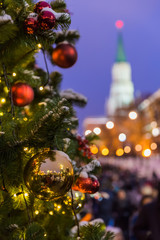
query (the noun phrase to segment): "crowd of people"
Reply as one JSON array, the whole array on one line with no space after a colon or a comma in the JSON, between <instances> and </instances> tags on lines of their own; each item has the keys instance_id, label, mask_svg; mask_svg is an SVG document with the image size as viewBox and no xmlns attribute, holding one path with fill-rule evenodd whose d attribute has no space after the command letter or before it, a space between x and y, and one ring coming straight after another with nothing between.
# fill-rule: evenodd
<instances>
[{"instance_id":1,"label":"crowd of people","mask_svg":"<svg viewBox=\"0 0 160 240\"><path fill-rule=\"evenodd\" d=\"M139 177L136 172L131 172L127 170L123 170L120 168L108 165L103 168L103 173L101 179L100 178L101 186L100 191L92 196L92 213L95 218L101 218L105 223L107 227L107 230L114 231L116 236L115 240L160 240L160 196L159 191L160 185L157 177L155 173L153 175L149 180L145 177Z\"/></svg>"}]
</instances>

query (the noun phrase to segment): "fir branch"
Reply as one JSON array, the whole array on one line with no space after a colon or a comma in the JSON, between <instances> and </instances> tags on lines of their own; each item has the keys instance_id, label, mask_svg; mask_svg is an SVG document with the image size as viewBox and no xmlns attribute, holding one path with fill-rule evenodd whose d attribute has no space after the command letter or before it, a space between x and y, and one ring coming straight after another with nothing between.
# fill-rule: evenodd
<instances>
[{"instance_id":1,"label":"fir branch","mask_svg":"<svg viewBox=\"0 0 160 240\"><path fill-rule=\"evenodd\" d=\"M58 32L56 36L56 40L55 43L57 44L61 42L66 41L70 43L74 44L79 40L80 36L78 31L74 30L67 30L69 31Z\"/></svg>"},{"instance_id":2,"label":"fir branch","mask_svg":"<svg viewBox=\"0 0 160 240\"><path fill-rule=\"evenodd\" d=\"M52 8L55 10L53 11L60 12L65 9L66 9L66 3L62 0L55 0L57 1L53 1L50 3Z\"/></svg>"},{"instance_id":3,"label":"fir branch","mask_svg":"<svg viewBox=\"0 0 160 240\"><path fill-rule=\"evenodd\" d=\"M43 227L39 224L35 222L34 222L30 224L26 230L26 240L45 240L45 236L43 235L45 235L45 231Z\"/></svg>"},{"instance_id":4,"label":"fir branch","mask_svg":"<svg viewBox=\"0 0 160 240\"><path fill-rule=\"evenodd\" d=\"M106 228L104 224L98 223L94 224L93 226L93 224L89 224L85 225L80 228L81 236L83 240L112 240L114 239L114 234L109 232L107 234L106 229Z\"/></svg>"},{"instance_id":5,"label":"fir branch","mask_svg":"<svg viewBox=\"0 0 160 240\"><path fill-rule=\"evenodd\" d=\"M69 17L67 17L67 19L65 14L61 16L57 21L55 27L55 29L58 29L59 26L61 30L67 30L69 27L71 23L71 18Z\"/></svg>"},{"instance_id":6,"label":"fir branch","mask_svg":"<svg viewBox=\"0 0 160 240\"><path fill-rule=\"evenodd\" d=\"M2 44L11 39L15 37L17 33L18 29L16 25L8 23L6 24L0 25L0 44Z\"/></svg>"}]
</instances>

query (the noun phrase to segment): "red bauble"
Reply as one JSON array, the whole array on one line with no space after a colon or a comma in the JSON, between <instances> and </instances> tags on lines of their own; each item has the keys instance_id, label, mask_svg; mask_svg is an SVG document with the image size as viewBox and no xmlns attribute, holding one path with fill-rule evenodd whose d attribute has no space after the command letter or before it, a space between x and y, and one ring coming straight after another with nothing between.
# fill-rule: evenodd
<instances>
[{"instance_id":1,"label":"red bauble","mask_svg":"<svg viewBox=\"0 0 160 240\"><path fill-rule=\"evenodd\" d=\"M14 105L21 107L25 106L29 104L33 101L34 97L34 92L33 90L28 84L19 82L17 83L15 83L12 87L12 97Z\"/></svg>"},{"instance_id":2,"label":"red bauble","mask_svg":"<svg viewBox=\"0 0 160 240\"><path fill-rule=\"evenodd\" d=\"M84 177L79 177L76 181L75 185L72 188L73 190L82 192L83 193L87 193L92 194L96 193L99 189L100 185L99 181L95 178L94 177L82 178Z\"/></svg>"},{"instance_id":3,"label":"red bauble","mask_svg":"<svg viewBox=\"0 0 160 240\"><path fill-rule=\"evenodd\" d=\"M74 46L68 43L64 43L66 42L58 44L56 48L53 50L52 57L53 62L58 66L62 68L68 68L72 66L76 63L78 55L77 56L77 52Z\"/></svg>"},{"instance_id":4,"label":"red bauble","mask_svg":"<svg viewBox=\"0 0 160 240\"><path fill-rule=\"evenodd\" d=\"M36 19L31 17L29 17L25 20L24 25L25 23L25 28L28 34L34 34L34 33L37 28L38 23Z\"/></svg>"},{"instance_id":5,"label":"red bauble","mask_svg":"<svg viewBox=\"0 0 160 240\"><path fill-rule=\"evenodd\" d=\"M56 18L54 14L52 9L48 8L44 8L41 12L38 17L38 24L39 28L41 28L43 30L47 30L51 29L55 26L56 20Z\"/></svg>"},{"instance_id":6,"label":"red bauble","mask_svg":"<svg viewBox=\"0 0 160 240\"><path fill-rule=\"evenodd\" d=\"M50 4L42 0L43 1L40 1L36 4L34 8L34 12L38 14L42 11L42 9L47 7L50 8L51 8Z\"/></svg>"}]
</instances>

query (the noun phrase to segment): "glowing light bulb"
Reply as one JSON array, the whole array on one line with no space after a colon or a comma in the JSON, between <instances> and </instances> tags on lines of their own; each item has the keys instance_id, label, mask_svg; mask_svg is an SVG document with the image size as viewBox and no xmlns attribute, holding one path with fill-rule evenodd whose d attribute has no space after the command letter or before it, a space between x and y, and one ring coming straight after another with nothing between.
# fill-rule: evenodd
<instances>
[{"instance_id":1,"label":"glowing light bulb","mask_svg":"<svg viewBox=\"0 0 160 240\"><path fill-rule=\"evenodd\" d=\"M44 236L45 237L48 235L45 233Z\"/></svg>"},{"instance_id":2,"label":"glowing light bulb","mask_svg":"<svg viewBox=\"0 0 160 240\"><path fill-rule=\"evenodd\" d=\"M112 121L108 121L106 124L106 127L109 129L113 129L114 127L114 123Z\"/></svg>"},{"instance_id":3,"label":"glowing light bulb","mask_svg":"<svg viewBox=\"0 0 160 240\"><path fill-rule=\"evenodd\" d=\"M86 130L85 132L85 136L89 135L92 131L90 130Z\"/></svg>"},{"instance_id":4,"label":"glowing light bulb","mask_svg":"<svg viewBox=\"0 0 160 240\"><path fill-rule=\"evenodd\" d=\"M12 74L13 77L16 77L17 74L14 72Z\"/></svg>"},{"instance_id":5,"label":"glowing light bulb","mask_svg":"<svg viewBox=\"0 0 160 240\"><path fill-rule=\"evenodd\" d=\"M0 100L1 104L2 104L6 103L6 99L5 98L1 98Z\"/></svg>"},{"instance_id":6,"label":"glowing light bulb","mask_svg":"<svg viewBox=\"0 0 160 240\"><path fill-rule=\"evenodd\" d=\"M49 215L53 215L53 211L49 211Z\"/></svg>"},{"instance_id":7,"label":"glowing light bulb","mask_svg":"<svg viewBox=\"0 0 160 240\"><path fill-rule=\"evenodd\" d=\"M24 197L28 197L28 193L23 194L26 196Z\"/></svg>"},{"instance_id":8,"label":"glowing light bulb","mask_svg":"<svg viewBox=\"0 0 160 240\"><path fill-rule=\"evenodd\" d=\"M24 147L23 149L24 151L28 151L28 147Z\"/></svg>"},{"instance_id":9,"label":"glowing light bulb","mask_svg":"<svg viewBox=\"0 0 160 240\"><path fill-rule=\"evenodd\" d=\"M2 112L0 112L0 116L3 116L5 114Z\"/></svg>"},{"instance_id":10,"label":"glowing light bulb","mask_svg":"<svg viewBox=\"0 0 160 240\"><path fill-rule=\"evenodd\" d=\"M150 149L146 149L142 151L142 155L143 157L147 157L151 156L151 150Z\"/></svg>"},{"instance_id":11,"label":"glowing light bulb","mask_svg":"<svg viewBox=\"0 0 160 240\"><path fill-rule=\"evenodd\" d=\"M43 91L44 89L43 85L42 87L41 85L39 88L40 91Z\"/></svg>"},{"instance_id":12,"label":"glowing light bulb","mask_svg":"<svg viewBox=\"0 0 160 240\"><path fill-rule=\"evenodd\" d=\"M124 133L120 133L122 134L119 134L119 141L122 142L126 141L126 135Z\"/></svg>"},{"instance_id":13,"label":"glowing light bulb","mask_svg":"<svg viewBox=\"0 0 160 240\"><path fill-rule=\"evenodd\" d=\"M107 148L103 148L102 150L102 154L103 156L107 156L109 153L109 149Z\"/></svg>"},{"instance_id":14,"label":"glowing light bulb","mask_svg":"<svg viewBox=\"0 0 160 240\"><path fill-rule=\"evenodd\" d=\"M12 196L17 197L17 195L15 194Z\"/></svg>"},{"instance_id":15,"label":"glowing light bulb","mask_svg":"<svg viewBox=\"0 0 160 240\"><path fill-rule=\"evenodd\" d=\"M79 197L79 193L76 192L75 195L76 199L77 198Z\"/></svg>"},{"instance_id":16,"label":"glowing light bulb","mask_svg":"<svg viewBox=\"0 0 160 240\"><path fill-rule=\"evenodd\" d=\"M94 128L93 132L97 135L99 135L101 133L101 129L99 127L95 127L97 128Z\"/></svg>"},{"instance_id":17,"label":"glowing light bulb","mask_svg":"<svg viewBox=\"0 0 160 240\"><path fill-rule=\"evenodd\" d=\"M37 45L38 48L42 48L42 46L40 43L38 44Z\"/></svg>"},{"instance_id":18,"label":"glowing light bulb","mask_svg":"<svg viewBox=\"0 0 160 240\"><path fill-rule=\"evenodd\" d=\"M58 204L57 209L60 210L62 206L60 204L59 206Z\"/></svg>"},{"instance_id":19,"label":"glowing light bulb","mask_svg":"<svg viewBox=\"0 0 160 240\"><path fill-rule=\"evenodd\" d=\"M131 120L135 120L137 117L137 113L135 111L131 111L129 114L129 117Z\"/></svg>"},{"instance_id":20,"label":"glowing light bulb","mask_svg":"<svg viewBox=\"0 0 160 240\"><path fill-rule=\"evenodd\" d=\"M62 214L65 214L65 211L62 211Z\"/></svg>"},{"instance_id":21,"label":"glowing light bulb","mask_svg":"<svg viewBox=\"0 0 160 240\"><path fill-rule=\"evenodd\" d=\"M38 209L37 211L36 209L35 214L38 215L39 213Z\"/></svg>"},{"instance_id":22,"label":"glowing light bulb","mask_svg":"<svg viewBox=\"0 0 160 240\"><path fill-rule=\"evenodd\" d=\"M131 147L129 146L125 146L124 149L125 154L126 153L130 153L131 151Z\"/></svg>"}]
</instances>

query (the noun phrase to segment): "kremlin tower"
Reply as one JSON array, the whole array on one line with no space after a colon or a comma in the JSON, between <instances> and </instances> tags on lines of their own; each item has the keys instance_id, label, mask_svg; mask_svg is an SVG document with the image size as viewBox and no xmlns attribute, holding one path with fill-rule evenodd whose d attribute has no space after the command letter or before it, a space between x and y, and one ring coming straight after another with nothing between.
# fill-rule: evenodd
<instances>
[{"instance_id":1,"label":"kremlin tower","mask_svg":"<svg viewBox=\"0 0 160 240\"><path fill-rule=\"evenodd\" d=\"M109 98L106 102L106 105L107 115L112 117L116 116L116 113L117 109L128 107L130 104L134 102L134 88L132 80L132 76L131 65L127 62L124 50L123 41L121 30L123 26L123 22L119 20L119 21L116 22L116 26L119 32L118 33L118 43L116 59L114 64L112 68L112 83L111 85Z\"/></svg>"}]
</instances>

